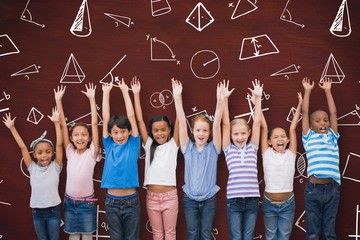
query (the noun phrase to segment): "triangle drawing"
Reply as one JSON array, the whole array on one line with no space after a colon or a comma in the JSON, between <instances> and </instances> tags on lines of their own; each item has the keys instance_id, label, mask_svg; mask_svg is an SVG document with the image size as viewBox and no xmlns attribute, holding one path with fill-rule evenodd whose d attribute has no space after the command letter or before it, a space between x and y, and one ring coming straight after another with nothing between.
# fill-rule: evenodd
<instances>
[{"instance_id":1,"label":"triangle drawing","mask_svg":"<svg viewBox=\"0 0 360 240\"><path fill-rule=\"evenodd\" d=\"M131 18L123 16L121 16L113 14L107 13L103 13L107 16L111 18L117 22L122 24L128 27L132 24L131 19Z\"/></svg>"},{"instance_id":2,"label":"triangle drawing","mask_svg":"<svg viewBox=\"0 0 360 240\"><path fill-rule=\"evenodd\" d=\"M200 1L194 8L185 21L193 27L200 32L208 26L215 21L211 14L210 13Z\"/></svg>"},{"instance_id":3,"label":"triangle drawing","mask_svg":"<svg viewBox=\"0 0 360 240\"><path fill-rule=\"evenodd\" d=\"M233 20L240 17L252 12L258 9L258 7L253 3L249 0L238 0L238 2L232 15L231 18Z\"/></svg>"},{"instance_id":4,"label":"triangle drawing","mask_svg":"<svg viewBox=\"0 0 360 240\"><path fill-rule=\"evenodd\" d=\"M80 83L84 80L85 76L84 72L83 71L72 53L71 54L67 62L65 67L61 78L60 83Z\"/></svg>"},{"instance_id":5,"label":"triangle drawing","mask_svg":"<svg viewBox=\"0 0 360 240\"><path fill-rule=\"evenodd\" d=\"M31 65L27 67L12 74L10 75L13 76L28 75L28 74L39 73L38 68L34 63L33 65Z\"/></svg>"},{"instance_id":6,"label":"triangle drawing","mask_svg":"<svg viewBox=\"0 0 360 240\"><path fill-rule=\"evenodd\" d=\"M298 67L294 64L291 65L276 72L270 75L271 76L288 75L286 74L298 73L299 71L298 72Z\"/></svg>"},{"instance_id":7,"label":"triangle drawing","mask_svg":"<svg viewBox=\"0 0 360 240\"><path fill-rule=\"evenodd\" d=\"M328 59L324 69L322 75L320 79L320 83L322 83L325 77L328 77L332 79L332 83L340 83L344 80L345 76L345 75L339 65L332 53L331 53Z\"/></svg>"}]
</instances>

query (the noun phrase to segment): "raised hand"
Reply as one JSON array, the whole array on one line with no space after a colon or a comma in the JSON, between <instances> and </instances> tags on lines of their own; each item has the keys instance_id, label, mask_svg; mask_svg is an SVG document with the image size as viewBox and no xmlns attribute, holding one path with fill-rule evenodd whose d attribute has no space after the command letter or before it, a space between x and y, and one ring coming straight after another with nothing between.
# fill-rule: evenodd
<instances>
[{"instance_id":1,"label":"raised hand","mask_svg":"<svg viewBox=\"0 0 360 240\"><path fill-rule=\"evenodd\" d=\"M119 85L118 85L121 91L128 91L129 89L127 85L124 80L125 79L121 79L121 81L119 81Z\"/></svg>"},{"instance_id":2,"label":"raised hand","mask_svg":"<svg viewBox=\"0 0 360 240\"><path fill-rule=\"evenodd\" d=\"M48 114L48 117L51 121L55 123L56 122L58 122L60 118L60 114L57 108L55 107L53 108L52 109L52 114L50 117Z\"/></svg>"},{"instance_id":3,"label":"raised hand","mask_svg":"<svg viewBox=\"0 0 360 240\"><path fill-rule=\"evenodd\" d=\"M92 84L94 83L90 83L87 85L85 85L86 89L86 91L80 91L83 93L90 99L91 98L95 98L96 85Z\"/></svg>"},{"instance_id":4,"label":"raised hand","mask_svg":"<svg viewBox=\"0 0 360 240\"><path fill-rule=\"evenodd\" d=\"M298 94L298 103L299 107L301 104L302 106L303 100L301 92L296 93Z\"/></svg>"},{"instance_id":5,"label":"raised hand","mask_svg":"<svg viewBox=\"0 0 360 240\"><path fill-rule=\"evenodd\" d=\"M302 84L305 90L312 90L314 87L314 82L310 82L312 81L308 78L307 77L303 78L302 83Z\"/></svg>"},{"instance_id":6,"label":"raised hand","mask_svg":"<svg viewBox=\"0 0 360 240\"><path fill-rule=\"evenodd\" d=\"M225 98L228 98L232 93L235 89L236 88L231 88L233 89L229 90L229 80L225 81L227 80L223 80L222 84L223 84L224 87L223 92Z\"/></svg>"},{"instance_id":7,"label":"raised hand","mask_svg":"<svg viewBox=\"0 0 360 240\"><path fill-rule=\"evenodd\" d=\"M183 88L181 82L178 80L172 79L172 86L173 94L174 98L176 96L180 96L182 93Z\"/></svg>"},{"instance_id":8,"label":"raised hand","mask_svg":"<svg viewBox=\"0 0 360 240\"><path fill-rule=\"evenodd\" d=\"M131 81L131 89L133 93L134 94L139 93L141 89L141 85L138 77L136 76L134 76Z\"/></svg>"},{"instance_id":9,"label":"raised hand","mask_svg":"<svg viewBox=\"0 0 360 240\"><path fill-rule=\"evenodd\" d=\"M103 93L104 92L110 92L113 86L113 83L111 82L109 83L104 83L102 86Z\"/></svg>"},{"instance_id":10,"label":"raised hand","mask_svg":"<svg viewBox=\"0 0 360 240\"><path fill-rule=\"evenodd\" d=\"M66 86L60 85L62 86L58 86L57 89L54 89L55 99L57 101L61 101L63 96L64 96L66 88Z\"/></svg>"},{"instance_id":11,"label":"raised hand","mask_svg":"<svg viewBox=\"0 0 360 240\"><path fill-rule=\"evenodd\" d=\"M16 117L15 116L12 120L11 117L11 113L6 113L4 117L3 118L3 122L9 129L14 126L15 121Z\"/></svg>"},{"instance_id":12,"label":"raised hand","mask_svg":"<svg viewBox=\"0 0 360 240\"><path fill-rule=\"evenodd\" d=\"M259 80L255 79L253 82L252 80L253 88L254 89L248 88L252 93L252 94L256 96L260 96L260 97L262 96L263 88L263 84L261 85Z\"/></svg>"},{"instance_id":13,"label":"raised hand","mask_svg":"<svg viewBox=\"0 0 360 240\"><path fill-rule=\"evenodd\" d=\"M326 76L323 80L323 82L319 82L320 89L321 88L324 90L330 90L331 88L332 82L331 78L327 77Z\"/></svg>"}]
</instances>

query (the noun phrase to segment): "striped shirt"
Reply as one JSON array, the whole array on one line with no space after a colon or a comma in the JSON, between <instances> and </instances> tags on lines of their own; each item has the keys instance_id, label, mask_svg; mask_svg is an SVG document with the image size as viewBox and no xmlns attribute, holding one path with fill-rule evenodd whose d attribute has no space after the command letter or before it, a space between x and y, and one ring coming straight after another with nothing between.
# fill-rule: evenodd
<instances>
[{"instance_id":1,"label":"striped shirt","mask_svg":"<svg viewBox=\"0 0 360 240\"><path fill-rule=\"evenodd\" d=\"M238 148L235 144L230 144L224 151L229 174L227 186L227 199L242 197L260 197L258 181L257 158L257 154L258 148L251 141L242 148Z\"/></svg>"},{"instance_id":2,"label":"striped shirt","mask_svg":"<svg viewBox=\"0 0 360 240\"><path fill-rule=\"evenodd\" d=\"M302 136L302 141L306 152L307 162L308 160L307 174L309 177L313 175L318 178L331 178L340 184L339 158L339 151L338 144L339 134L337 134L330 128L327 134L323 134L317 133L310 129L306 134Z\"/></svg>"}]
</instances>

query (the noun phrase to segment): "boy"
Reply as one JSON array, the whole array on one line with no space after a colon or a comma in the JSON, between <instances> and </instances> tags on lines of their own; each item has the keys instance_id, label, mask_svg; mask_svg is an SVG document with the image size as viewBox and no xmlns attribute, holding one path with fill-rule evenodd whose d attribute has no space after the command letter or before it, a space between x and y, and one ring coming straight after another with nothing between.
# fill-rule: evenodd
<instances>
[{"instance_id":1,"label":"boy","mask_svg":"<svg viewBox=\"0 0 360 240\"><path fill-rule=\"evenodd\" d=\"M305 190L306 231L306 239L319 239L322 230L324 239L336 239L335 224L336 220L336 216L340 198L340 185L339 154L338 143L339 135L337 125L337 115L335 103L331 91L331 85L332 83L330 78L324 78L323 83L318 85L324 90L327 101L330 114L330 120L326 111L318 110L314 111L309 117L309 109L310 93L314 86L314 82L310 83L310 79L306 77L301 81L305 90L302 111L302 139L307 158L308 164L307 172L308 180Z\"/></svg>"}]
</instances>

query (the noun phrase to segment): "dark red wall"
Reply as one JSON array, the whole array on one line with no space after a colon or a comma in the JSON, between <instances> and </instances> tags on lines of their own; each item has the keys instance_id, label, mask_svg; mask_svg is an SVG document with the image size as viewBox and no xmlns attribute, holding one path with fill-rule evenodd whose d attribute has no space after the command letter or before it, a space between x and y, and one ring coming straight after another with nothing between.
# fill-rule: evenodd
<instances>
[{"instance_id":1,"label":"dark red wall","mask_svg":"<svg viewBox=\"0 0 360 240\"><path fill-rule=\"evenodd\" d=\"M16 126L27 144L47 130L50 138L54 139L54 126L47 117L55 104L53 90L60 84L68 60L72 53L85 76L81 83L62 83L68 87L64 99L64 106L69 122L84 116L83 121L90 123L88 99L80 92L89 81L97 84L96 100L100 108L102 95L100 81L105 77L105 81L117 76L129 83L134 74L140 78L142 86L142 102L145 120L149 120L153 114L163 113L175 120L175 111L172 103L170 78L180 79L184 86L184 105L186 116L204 110L210 115L214 113L216 83L227 78L236 89L229 101L231 117L250 112L246 96L253 80L258 79L263 83L265 92L263 106L269 109L265 114L270 126L279 125L288 128L289 124L286 120L289 112L297 103L297 92L303 92L301 79L306 76L318 83L329 59L328 75L335 75L332 80L341 82L333 85L333 94L337 105L339 118L341 169L342 176L341 199L337 222L338 239L352 239L358 230L356 220L357 206L360 202L357 192L359 185L360 152L359 145L360 122L359 107L360 73L359 62L360 0L347 0L348 13L344 10L344 36L349 29L348 15L352 27L350 36L339 37L332 34L330 29L341 5L342 0L267 0L201 1L215 21L199 31L185 21L199 1L165 0L157 4L169 4L169 11L161 15L152 14L151 0L120 1L116 0L87 0L92 33L86 37L77 37L69 31L81 6L82 0L1 0L0 5L0 36L0 69L0 117L10 111L16 118ZM7 128L1 123L0 198L0 239L35 239L29 202L30 192L29 180L21 160L21 153ZM299 123L298 130L298 160L295 180L296 212L292 239L305 239L303 192L307 178L304 150L301 144ZM218 183L221 189L218 195L218 208L214 231L214 239L228 239L227 223L225 210L227 177L228 173L223 154L220 154L218 169ZM178 223L178 239L186 239L184 216L182 208L183 158L179 153L177 176L180 204ZM99 228L97 239L108 237L104 210L105 191L95 181L95 190L99 200ZM121 92L114 89L111 96L111 114L125 114ZM327 108L324 92L317 86L311 97L311 110ZM142 187L139 191L142 204L142 239L151 239L151 235L146 229L148 220L145 205L145 191ZM33 107L44 115L38 125L26 120ZM255 233L256 239L264 238L264 228L260 210ZM119 23L103 13L127 17L130 22ZM259 177L261 193L264 188L261 158L259 158ZM65 167L61 174L60 192L63 197L66 175ZM103 162L96 166L95 179L101 180ZM140 182L143 182L144 161L139 159ZM202 10L201 26L205 25L209 19ZM27 74L13 74L28 67ZM67 75L75 73L71 63ZM238 16L256 7L257 9L242 16ZM271 75L288 67L282 74ZM121 63L116 63L126 55ZM89 17L85 14L85 23Z\"/></svg>"}]
</instances>

